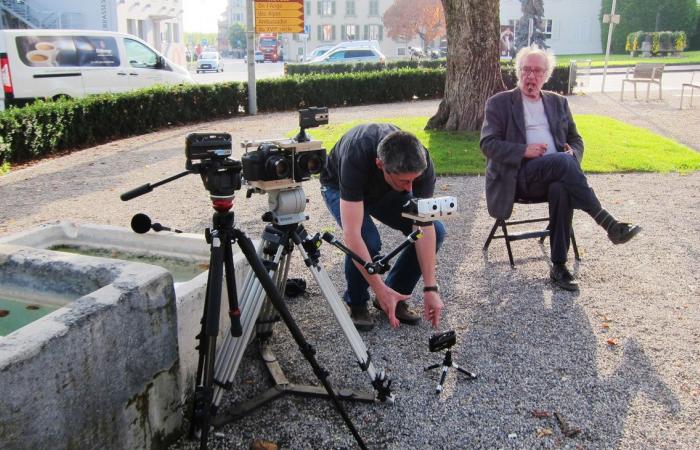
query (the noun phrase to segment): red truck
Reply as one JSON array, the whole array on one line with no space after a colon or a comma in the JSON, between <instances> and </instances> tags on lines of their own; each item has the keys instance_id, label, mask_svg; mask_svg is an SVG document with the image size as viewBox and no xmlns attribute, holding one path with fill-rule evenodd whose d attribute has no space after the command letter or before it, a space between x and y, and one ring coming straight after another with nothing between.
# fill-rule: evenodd
<instances>
[{"instance_id":1,"label":"red truck","mask_svg":"<svg viewBox=\"0 0 700 450\"><path fill-rule=\"evenodd\" d=\"M273 33L259 33L258 50L262 53L264 57L264 61L268 61L275 62L281 60L281 47L279 39L277 34Z\"/></svg>"}]
</instances>

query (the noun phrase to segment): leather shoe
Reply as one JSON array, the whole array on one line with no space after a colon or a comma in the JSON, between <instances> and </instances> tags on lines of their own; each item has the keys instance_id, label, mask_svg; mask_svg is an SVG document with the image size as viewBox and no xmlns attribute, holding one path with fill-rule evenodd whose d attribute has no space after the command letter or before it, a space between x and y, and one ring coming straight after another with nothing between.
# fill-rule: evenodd
<instances>
[{"instance_id":1,"label":"leather shoe","mask_svg":"<svg viewBox=\"0 0 700 450\"><path fill-rule=\"evenodd\" d=\"M554 264L550 271L550 278L553 284L565 290L574 292L579 290L578 283L574 279L572 275L567 268L565 264Z\"/></svg>"},{"instance_id":2,"label":"leather shoe","mask_svg":"<svg viewBox=\"0 0 700 450\"><path fill-rule=\"evenodd\" d=\"M367 304L363 304L359 305L349 305L350 315L352 321L358 331L369 331L373 329L374 325L374 321L371 316L368 309Z\"/></svg>"},{"instance_id":3,"label":"leather shoe","mask_svg":"<svg viewBox=\"0 0 700 450\"><path fill-rule=\"evenodd\" d=\"M416 325L421 319L420 315L409 309L408 305L406 301L401 301L397 303L395 311L396 318L402 323L409 325ZM378 309L383 311L377 300L373 298L373 306Z\"/></svg>"},{"instance_id":4,"label":"leather shoe","mask_svg":"<svg viewBox=\"0 0 700 450\"><path fill-rule=\"evenodd\" d=\"M608 237L613 244L622 244L627 242L630 240L641 231L641 226L635 225L620 222L613 226L608 233Z\"/></svg>"}]
</instances>

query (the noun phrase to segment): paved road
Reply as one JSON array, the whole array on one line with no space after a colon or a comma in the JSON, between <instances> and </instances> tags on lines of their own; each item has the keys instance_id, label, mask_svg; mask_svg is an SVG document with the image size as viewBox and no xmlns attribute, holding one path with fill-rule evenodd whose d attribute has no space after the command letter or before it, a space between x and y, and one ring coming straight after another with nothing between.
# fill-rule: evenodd
<instances>
[{"instance_id":1,"label":"paved road","mask_svg":"<svg viewBox=\"0 0 700 450\"><path fill-rule=\"evenodd\" d=\"M224 72L209 72L197 74L193 67L190 71L195 83L206 84L229 81L248 81L247 66L243 59L236 59L224 58ZM283 76L284 68L284 63L280 62L276 63L271 63L255 63L256 79L272 78Z\"/></svg>"}]
</instances>

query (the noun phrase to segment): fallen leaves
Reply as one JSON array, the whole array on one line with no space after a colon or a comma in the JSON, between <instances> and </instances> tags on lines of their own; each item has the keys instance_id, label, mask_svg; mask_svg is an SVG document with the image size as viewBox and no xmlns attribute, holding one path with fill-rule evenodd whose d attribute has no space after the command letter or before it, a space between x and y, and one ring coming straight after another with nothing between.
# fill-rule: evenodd
<instances>
[{"instance_id":1,"label":"fallen leaves","mask_svg":"<svg viewBox=\"0 0 700 450\"><path fill-rule=\"evenodd\" d=\"M610 338L606 341L609 346L617 346L618 344L616 340L612 338Z\"/></svg>"},{"instance_id":2,"label":"fallen leaves","mask_svg":"<svg viewBox=\"0 0 700 450\"><path fill-rule=\"evenodd\" d=\"M250 450L276 450L278 449L278 445L276 443L269 441L260 439L255 441L250 445Z\"/></svg>"},{"instance_id":3,"label":"fallen leaves","mask_svg":"<svg viewBox=\"0 0 700 450\"><path fill-rule=\"evenodd\" d=\"M550 436L553 434L553 430L550 428L539 428L538 427L536 436L539 438Z\"/></svg>"},{"instance_id":4,"label":"fallen leaves","mask_svg":"<svg viewBox=\"0 0 700 450\"><path fill-rule=\"evenodd\" d=\"M581 432L580 428L570 426L563 416L563 415L557 412L554 412L554 415L559 425L562 432L566 437L571 438L575 437Z\"/></svg>"},{"instance_id":5,"label":"fallen leaves","mask_svg":"<svg viewBox=\"0 0 700 450\"><path fill-rule=\"evenodd\" d=\"M531 413L533 417L540 418L546 418L550 417L550 413L547 411L534 409Z\"/></svg>"}]
</instances>

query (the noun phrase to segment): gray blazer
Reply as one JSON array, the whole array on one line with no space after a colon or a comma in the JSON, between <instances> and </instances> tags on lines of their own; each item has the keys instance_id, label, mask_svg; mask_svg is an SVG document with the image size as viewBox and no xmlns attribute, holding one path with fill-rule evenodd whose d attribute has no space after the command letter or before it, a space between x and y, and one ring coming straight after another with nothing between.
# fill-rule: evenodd
<instances>
[{"instance_id":1,"label":"gray blazer","mask_svg":"<svg viewBox=\"0 0 700 450\"><path fill-rule=\"evenodd\" d=\"M487 100L485 108L485 116L481 132L480 147L487 159L486 174L486 196L488 212L493 218L506 219L510 217L515 199L517 182L517 174L526 149L526 138L522 96L518 87L514 89L496 94ZM582 138L578 133L566 98L553 92L542 91L544 108L557 151L565 151L564 144L569 143L578 161L582 160L584 147Z\"/></svg>"}]
</instances>

